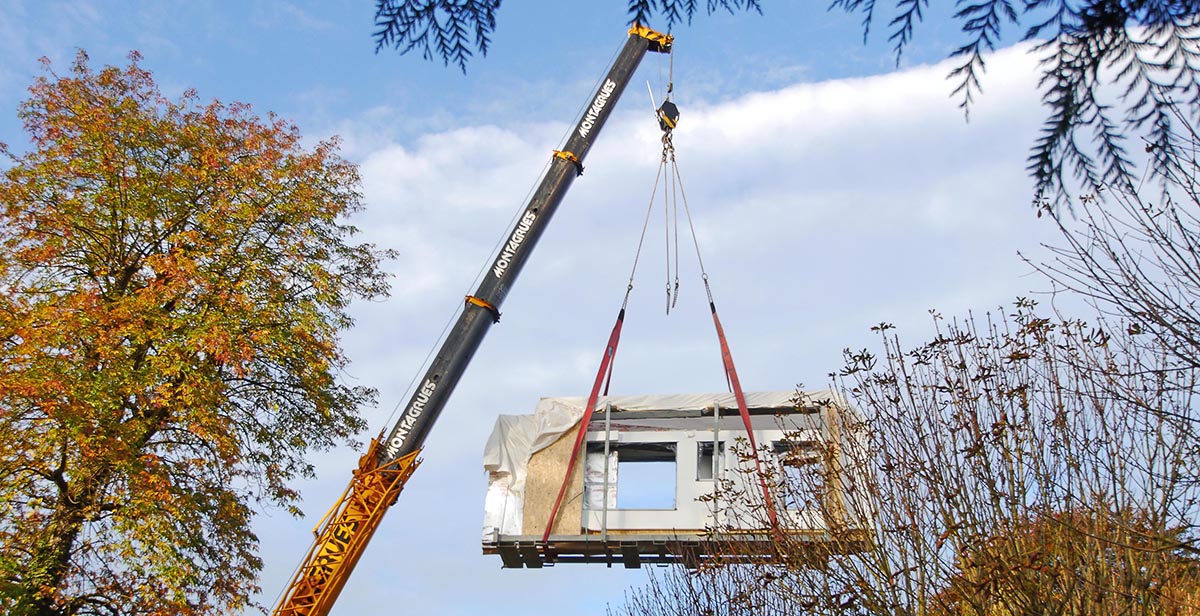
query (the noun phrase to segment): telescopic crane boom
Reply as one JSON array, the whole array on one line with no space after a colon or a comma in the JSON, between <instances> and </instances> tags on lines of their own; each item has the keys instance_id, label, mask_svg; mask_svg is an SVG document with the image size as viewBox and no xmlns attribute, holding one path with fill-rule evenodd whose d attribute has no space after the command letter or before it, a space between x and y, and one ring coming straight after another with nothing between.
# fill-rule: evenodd
<instances>
[{"instance_id":1,"label":"telescopic crane boom","mask_svg":"<svg viewBox=\"0 0 1200 616\"><path fill-rule=\"evenodd\" d=\"M555 151L551 165L474 295L467 296L465 307L437 353L401 416L384 439L373 439L346 491L317 527L315 542L274 611L277 616L326 616L385 513L394 502L417 465L424 440L492 323L499 322L500 306L575 177L583 173L582 162L646 52L669 53L673 38L638 25L631 29L627 41L561 151Z\"/></svg>"}]
</instances>

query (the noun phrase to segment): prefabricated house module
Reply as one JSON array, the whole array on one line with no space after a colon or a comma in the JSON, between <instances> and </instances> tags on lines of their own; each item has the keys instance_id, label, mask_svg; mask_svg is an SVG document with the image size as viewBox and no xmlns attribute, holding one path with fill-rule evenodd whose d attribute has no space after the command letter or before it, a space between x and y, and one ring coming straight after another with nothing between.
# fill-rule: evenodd
<instances>
[{"instance_id":1,"label":"prefabricated house module","mask_svg":"<svg viewBox=\"0 0 1200 616\"><path fill-rule=\"evenodd\" d=\"M587 428L583 448L571 473L566 494L546 541L542 541L551 512L566 474L586 402L584 398L542 398L531 415L500 415L483 454L488 478L483 531L483 553L500 555L505 567L538 567L561 562L601 562L638 568L642 563L681 562L693 567L712 559L732 561L771 557L773 544L783 532L790 543L813 546L813 552L826 555L861 550L869 541L872 520L864 482L867 439L859 415L833 391L746 393L746 403L765 478L754 471L745 426L732 393L619 396L601 398ZM769 493L779 522L773 530L766 521L763 489Z\"/></svg>"}]
</instances>

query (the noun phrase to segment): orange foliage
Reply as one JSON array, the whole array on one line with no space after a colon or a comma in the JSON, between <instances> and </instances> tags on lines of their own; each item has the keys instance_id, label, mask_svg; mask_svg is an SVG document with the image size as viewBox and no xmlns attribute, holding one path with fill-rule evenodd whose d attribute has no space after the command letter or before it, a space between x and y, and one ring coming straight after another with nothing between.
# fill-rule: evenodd
<instances>
[{"instance_id":1,"label":"orange foliage","mask_svg":"<svg viewBox=\"0 0 1200 616\"><path fill-rule=\"evenodd\" d=\"M1048 514L977 544L958 558L957 571L939 600L949 614L964 616L1006 616L1029 613L1110 614L1149 613L1176 616L1200 614L1200 560L1188 555L1189 542L1180 530L1165 530L1140 515L1082 511Z\"/></svg>"},{"instance_id":2,"label":"orange foliage","mask_svg":"<svg viewBox=\"0 0 1200 616\"><path fill-rule=\"evenodd\" d=\"M341 385L335 375L346 364L336 334L351 323L346 311L351 299L387 294L380 250L351 241L355 229L338 221L361 207L357 170L338 156L336 141L305 148L296 127L276 117L258 118L246 104L201 103L193 90L174 101L163 96L133 53L129 67L92 70L82 52L66 77L47 69L19 111L32 145L0 178L0 613L209 614L241 609L254 591L259 562L249 523L255 503L288 505L297 497L288 480L311 472L304 453L348 440L364 425L356 411L374 392Z\"/></svg>"}]
</instances>

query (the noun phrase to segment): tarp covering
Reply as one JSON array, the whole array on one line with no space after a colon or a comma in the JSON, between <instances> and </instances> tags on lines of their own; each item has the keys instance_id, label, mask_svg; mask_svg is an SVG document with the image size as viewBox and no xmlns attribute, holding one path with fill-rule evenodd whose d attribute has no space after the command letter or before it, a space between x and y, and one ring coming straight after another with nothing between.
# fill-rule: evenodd
<instances>
[{"instance_id":1,"label":"tarp covering","mask_svg":"<svg viewBox=\"0 0 1200 616\"><path fill-rule=\"evenodd\" d=\"M500 415L484 448L484 469L490 474L484 508L483 538L486 543L497 535L521 535L527 465L532 455L550 445L579 422L587 401L586 397L553 397L540 399L532 415ZM604 409L610 402L614 411L702 411L718 405L726 412L736 415L736 400L731 392L716 393L615 396L600 398L596 409ZM747 408L791 410L796 406L796 391L780 391L776 392L746 392ZM808 401L830 401L844 407L840 398L834 391L805 392Z\"/></svg>"},{"instance_id":2,"label":"tarp covering","mask_svg":"<svg viewBox=\"0 0 1200 616\"><path fill-rule=\"evenodd\" d=\"M488 490L485 498L483 536L485 541L497 531L501 534L520 534L522 526L526 469L530 456L552 444L564 433L578 423L582 416L586 398L542 398L531 415L500 415L484 448L484 469L489 472Z\"/></svg>"}]
</instances>

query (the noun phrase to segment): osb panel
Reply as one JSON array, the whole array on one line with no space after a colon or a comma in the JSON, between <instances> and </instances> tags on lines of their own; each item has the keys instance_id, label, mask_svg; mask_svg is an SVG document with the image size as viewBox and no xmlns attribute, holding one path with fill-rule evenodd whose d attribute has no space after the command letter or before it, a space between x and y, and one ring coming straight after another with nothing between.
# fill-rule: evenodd
<instances>
[{"instance_id":1,"label":"osb panel","mask_svg":"<svg viewBox=\"0 0 1200 616\"><path fill-rule=\"evenodd\" d=\"M523 534L539 536L543 534L553 505L560 489L578 430L578 424L550 446L532 455L527 467L523 521ZM573 469L570 482L551 534L562 534L577 535L582 531L583 457L582 452Z\"/></svg>"},{"instance_id":2,"label":"osb panel","mask_svg":"<svg viewBox=\"0 0 1200 616\"><path fill-rule=\"evenodd\" d=\"M829 446L826 451L825 478L824 484L826 488L825 501L825 510L828 516L827 523L831 528L844 529L846 519L845 498L843 487L845 480L842 459L842 439L840 427L841 419L841 413L836 407L830 406L825 409L824 418Z\"/></svg>"}]
</instances>

